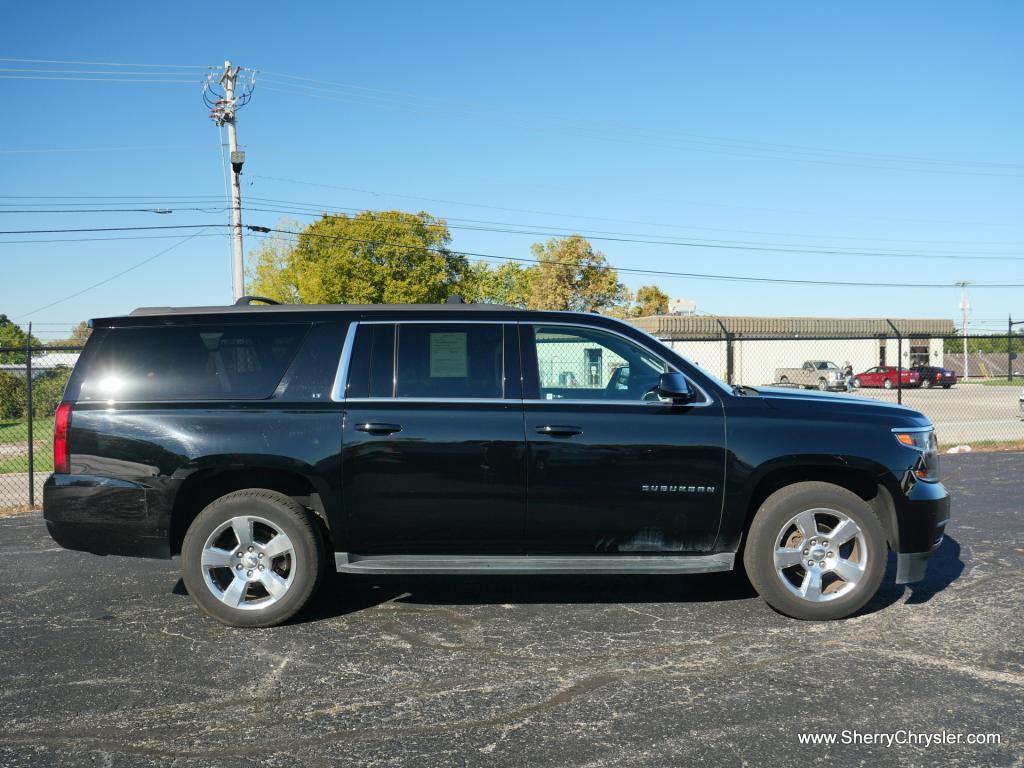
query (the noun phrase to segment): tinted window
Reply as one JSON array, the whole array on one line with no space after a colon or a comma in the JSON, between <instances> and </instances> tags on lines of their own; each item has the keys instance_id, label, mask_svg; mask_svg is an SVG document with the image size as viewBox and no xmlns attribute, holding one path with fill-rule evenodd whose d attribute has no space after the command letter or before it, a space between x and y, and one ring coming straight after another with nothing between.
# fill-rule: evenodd
<instances>
[{"instance_id":1,"label":"tinted window","mask_svg":"<svg viewBox=\"0 0 1024 768\"><path fill-rule=\"evenodd\" d=\"M336 373L346 326L339 322L313 323L302 346L277 390L274 397L286 400L329 400Z\"/></svg>"},{"instance_id":2,"label":"tinted window","mask_svg":"<svg viewBox=\"0 0 1024 768\"><path fill-rule=\"evenodd\" d=\"M537 326L534 332L540 399L582 399L639 401L646 400L659 400L656 390L661 375L666 369L665 364L647 350L617 335L594 329L553 326Z\"/></svg>"},{"instance_id":3,"label":"tinted window","mask_svg":"<svg viewBox=\"0 0 1024 768\"><path fill-rule=\"evenodd\" d=\"M86 372L79 399L129 401L219 399L263 399L273 394L301 344L309 324L281 324L277 325L213 325L115 328L108 331Z\"/></svg>"},{"instance_id":4,"label":"tinted window","mask_svg":"<svg viewBox=\"0 0 1024 768\"><path fill-rule=\"evenodd\" d=\"M345 397L359 398L372 397L393 397L393 372L394 326L390 324L362 324L358 329L349 364L349 379Z\"/></svg>"},{"instance_id":5,"label":"tinted window","mask_svg":"<svg viewBox=\"0 0 1024 768\"><path fill-rule=\"evenodd\" d=\"M503 327L499 324L398 324L397 397L454 398L503 398Z\"/></svg>"}]
</instances>

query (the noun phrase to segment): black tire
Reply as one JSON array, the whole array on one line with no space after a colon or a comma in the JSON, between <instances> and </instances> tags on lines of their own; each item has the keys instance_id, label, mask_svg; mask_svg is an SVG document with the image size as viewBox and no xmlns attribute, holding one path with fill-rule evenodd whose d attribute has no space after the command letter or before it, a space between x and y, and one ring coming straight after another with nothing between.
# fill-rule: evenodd
<instances>
[{"instance_id":1,"label":"black tire","mask_svg":"<svg viewBox=\"0 0 1024 768\"><path fill-rule=\"evenodd\" d=\"M325 571L324 543L319 524L308 511L290 497L275 491L264 489L246 489L230 493L217 499L200 512L187 531L181 550L181 576L192 599L204 613L224 624L235 627L271 627L287 621L305 606L319 586ZM202 564L203 553L209 538L231 520L242 516L259 518L268 522L290 541L289 554L281 557L271 569L284 567L288 585L282 595L264 607L259 607L259 591L265 592L264 601L272 596L260 583L246 586L242 601L248 608L231 607L214 594L216 579L232 583L233 570L229 567L210 572L209 578ZM226 529L224 535L240 540ZM250 602L251 593L255 593L256 599ZM253 545L260 545L257 535ZM224 552L233 545L223 546Z\"/></svg>"},{"instance_id":2,"label":"black tire","mask_svg":"<svg viewBox=\"0 0 1024 768\"><path fill-rule=\"evenodd\" d=\"M861 381L860 379L855 377L852 382L855 389L857 389L861 388Z\"/></svg>"},{"instance_id":3,"label":"black tire","mask_svg":"<svg viewBox=\"0 0 1024 768\"><path fill-rule=\"evenodd\" d=\"M950 389L952 385L943 385L943 388L948 390L949 389Z\"/></svg>"},{"instance_id":4,"label":"black tire","mask_svg":"<svg viewBox=\"0 0 1024 768\"><path fill-rule=\"evenodd\" d=\"M828 391L829 388L827 380L824 378L819 378L817 387L819 391Z\"/></svg>"},{"instance_id":5,"label":"black tire","mask_svg":"<svg viewBox=\"0 0 1024 768\"><path fill-rule=\"evenodd\" d=\"M889 390L891 390L894 386L893 382L889 379L885 379L883 383L883 388Z\"/></svg>"},{"instance_id":6,"label":"black tire","mask_svg":"<svg viewBox=\"0 0 1024 768\"><path fill-rule=\"evenodd\" d=\"M922 379L920 382L920 387L923 389L929 389L932 387L932 383L930 379Z\"/></svg>"},{"instance_id":7,"label":"black tire","mask_svg":"<svg viewBox=\"0 0 1024 768\"><path fill-rule=\"evenodd\" d=\"M756 513L749 529L743 556L743 563L751 583L760 596L774 609L783 614L800 620L832 620L846 617L861 609L877 592L885 573L887 554L887 543L881 524L869 506L855 494L839 486L822 482L801 482L782 488L767 498ZM799 596L784 584L783 577L775 568L776 541L785 532L784 527L798 513L814 509L834 510L843 513L859 527L865 547L866 564L852 589L838 597L815 602Z\"/></svg>"},{"instance_id":8,"label":"black tire","mask_svg":"<svg viewBox=\"0 0 1024 768\"><path fill-rule=\"evenodd\" d=\"M789 384L789 380L787 376L782 376L780 379L779 383L784 384Z\"/></svg>"}]
</instances>

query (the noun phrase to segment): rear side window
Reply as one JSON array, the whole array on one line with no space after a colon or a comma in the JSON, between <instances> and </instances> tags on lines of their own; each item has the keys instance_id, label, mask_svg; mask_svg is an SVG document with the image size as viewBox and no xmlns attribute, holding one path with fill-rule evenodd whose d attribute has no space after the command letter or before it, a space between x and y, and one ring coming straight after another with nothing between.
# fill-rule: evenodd
<instances>
[{"instance_id":1,"label":"rear side window","mask_svg":"<svg viewBox=\"0 0 1024 768\"><path fill-rule=\"evenodd\" d=\"M504 364L503 343L503 327L499 324L475 324L447 323L427 324L412 323L398 325L396 397L437 398L480 398L499 399L503 397Z\"/></svg>"},{"instance_id":2,"label":"rear side window","mask_svg":"<svg viewBox=\"0 0 1024 768\"><path fill-rule=\"evenodd\" d=\"M295 356L309 328L309 324L291 323L267 325L201 325L117 328L110 329L92 358L82 384L78 400L156 401L167 400L238 399L264 399L272 395Z\"/></svg>"}]
</instances>

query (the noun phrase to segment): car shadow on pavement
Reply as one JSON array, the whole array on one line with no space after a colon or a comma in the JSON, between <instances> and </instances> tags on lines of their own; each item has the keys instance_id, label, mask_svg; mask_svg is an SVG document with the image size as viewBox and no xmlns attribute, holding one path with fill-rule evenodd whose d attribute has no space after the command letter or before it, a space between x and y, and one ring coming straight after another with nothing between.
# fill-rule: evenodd
<instances>
[{"instance_id":1,"label":"car shadow on pavement","mask_svg":"<svg viewBox=\"0 0 1024 768\"><path fill-rule=\"evenodd\" d=\"M710 603L754 599L758 597L741 571L709 574L667 575L375 575L327 574L323 588L309 606L288 623L299 624L319 621L355 613L389 602L431 605L578 604ZM908 605L923 604L954 582L964 570L959 543L948 535L930 560L927 575L923 581L908 585L895 585L896 557L889 553L886 576L878 593L857 615L864 615L883 610L896 602L909 590ZM175 594L188 595L180 579L171 590Z\"/></svg>"},{"instance_id":2,"label":"car shadow on pavement","mask_svg":"<svg viewBox=\"0 0 1024 768\"><path fill-rule=\"evenodd\" d=\"M755 599L757 595L743 576L735 573L679 575L521 575L510 576L488 575L337 575L327 583L312 605L297 618L297 622L315 621L354 613L388 602L396 602L429 605L576 604L688 603Z\"/></svg>"},{"instance_id":3,"label":"car shadow on pavement","mask_svg":"<svg viewBox=\"0 0 1024 768\"><path fill-rule=\"evenodd\" d=\"M930 560L926 578L920 582L908 585L911 594L907 601L908 604L923 604L957 580L964 571L965 565L960 557L961 547L955 539L947 536Z\"/></svg>"},{"instance_id":4,"label":"car shadow on pavement","mask_svg":"<svg viewBox=\"0 0 1024 768\"><path fill-rule=\"evenodd\" d=\"M927 574L924 580L906 585L895 585L896 559L895 553L889 552L886 576L881 588L874 598L860 611L859 615L869 614L887 607L900 599L909 591L910 594L906 601L906 605L915 605L924 604L953 583L962 573L965 566L960 556L961 550L960 544L954 539L946 536L938 549L929 560Z\"/></svg>"}]
</instances>

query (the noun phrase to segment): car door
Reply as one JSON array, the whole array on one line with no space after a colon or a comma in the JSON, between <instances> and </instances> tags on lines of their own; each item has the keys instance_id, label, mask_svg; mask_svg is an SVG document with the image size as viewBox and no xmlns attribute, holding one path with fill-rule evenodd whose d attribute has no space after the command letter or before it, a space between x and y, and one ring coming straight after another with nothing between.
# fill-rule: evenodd
<instances>
[{"instance_id":1,"label":"car door","mask_svg":"<svg viewBox=\"0 0 1024 768\"><path fill-rule=\"evenodd\" d=\"M870 369L860 375L861 385L867 387L876 387L881 385L881 379L880 372L883 370L879 367L875 367Z\"/></svg>"},{"instance_id":2,"label":"car door","mask_svg":"<svg viewBox=\"0 0 1024 768\"><path fill-rule=\"evenodd\" d=\"M342 453L342 503L347 525L345 547L351 552L371 554L513 554L521 552L525 510L526 473L517 330L514 324L495 322L404 321L359 323L349 345Z\"/></svg>"},{"instance_id":3,"label":"car door","mask_svg":"<svg viewBox=\"0 0 1024 768\"><path fill-rule=\"evenodd\" d=\"M529 553L564 554L695 552L709 550L716 538L722 510L725 457L725 429L721 400L697 388L697 401L685 406L662 401L655 391L661 373L670 367L650 348L615 331L582 325L538 323L521 325L524 375L524 403L528 464L526 546Z\"/></svg>"}]
</instances>

